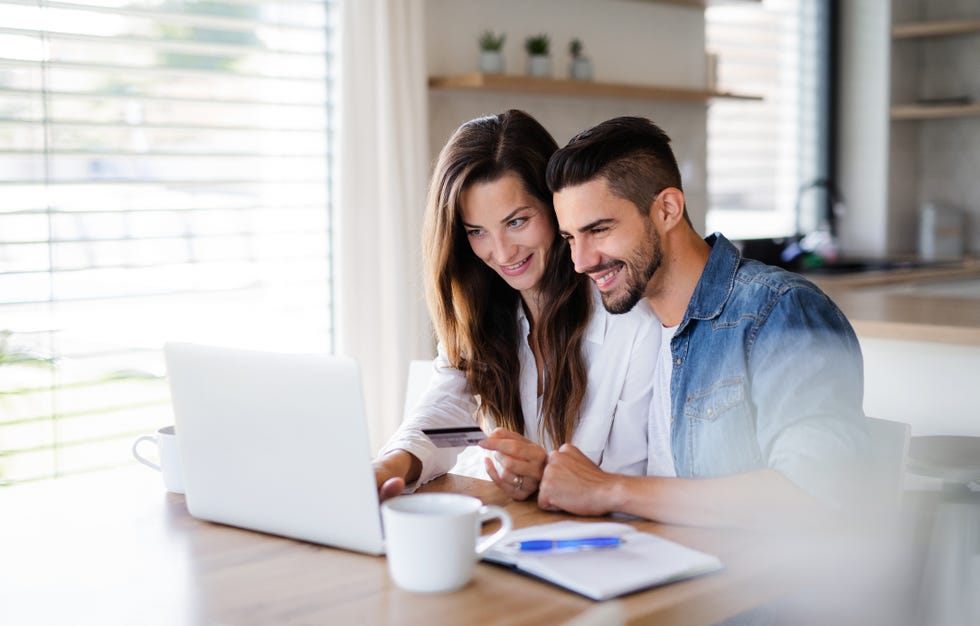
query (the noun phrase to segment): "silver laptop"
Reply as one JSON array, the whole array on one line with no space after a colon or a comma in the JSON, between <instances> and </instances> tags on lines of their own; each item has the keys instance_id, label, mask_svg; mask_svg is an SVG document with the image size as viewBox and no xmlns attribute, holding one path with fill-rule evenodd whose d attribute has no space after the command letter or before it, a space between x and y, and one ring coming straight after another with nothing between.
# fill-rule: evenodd
<instances>
[{"instance_id":1,"label":"silver laptop","mask_svg":"<svg viewBox=\"0 0 980 626\"><path fill-rule=\"evenodd\" d=\"M371 554L383 553L382 530L358 365L352 359L334 356L281 354L180 343L167 343L165 353L189 513L198 518Z\"/></svg>"}]
</instances>

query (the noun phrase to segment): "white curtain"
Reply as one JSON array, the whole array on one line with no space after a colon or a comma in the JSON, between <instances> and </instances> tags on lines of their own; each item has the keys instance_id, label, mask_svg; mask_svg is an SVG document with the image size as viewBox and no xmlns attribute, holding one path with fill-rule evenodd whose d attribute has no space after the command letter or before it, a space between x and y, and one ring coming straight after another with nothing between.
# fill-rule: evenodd
<instances>
[{"instance_id":1,"label":"white curtain","mask_svg":"<svg viewBox=\"0 0 980 626\"><path fill-rule=\"evenodd\" d=\"M337 140L334 237L336 266L335 293L337 352L354 357L360 362L373 451L379 447L400 423L408 360L428 357L433 355L432 339L422 292L420 234L429 167L427 107L427 82L424 41L424 0L342 0L340 5L339 104L337 115Z\"/></svg>"}]
</instances>

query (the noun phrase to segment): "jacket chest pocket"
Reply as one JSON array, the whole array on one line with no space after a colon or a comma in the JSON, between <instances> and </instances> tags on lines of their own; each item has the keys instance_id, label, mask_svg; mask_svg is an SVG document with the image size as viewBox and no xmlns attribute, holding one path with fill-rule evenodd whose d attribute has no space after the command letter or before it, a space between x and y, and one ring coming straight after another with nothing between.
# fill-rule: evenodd
<instances>
[{"instance_id":1,"label":"jacket chest pocket","mask_svg":"<svg viewBox=\"0 0 980 626\"><path fill-rule=\"evenodd\" d=\"M694 476L705 477L727 475L751 470L764 465L756 436L754 419L743 377L722 380L706 391L690 396L684 405L684 414L690 425L690 451Z\"/></svg>"},{"instance_id":2,"label":"jacket chest pocket","mask_svg":"<svg viewBox=\"0 0 980 626\"><path fill-rule=\"evenodd\" d=\"M728 413L741 407L747 411L744 382L741 377L724 379L707 390L691 396L686 400L684 410L685 416L693 420L707 421L711 422L720 419Z\"/></svg>"}]
</instances>

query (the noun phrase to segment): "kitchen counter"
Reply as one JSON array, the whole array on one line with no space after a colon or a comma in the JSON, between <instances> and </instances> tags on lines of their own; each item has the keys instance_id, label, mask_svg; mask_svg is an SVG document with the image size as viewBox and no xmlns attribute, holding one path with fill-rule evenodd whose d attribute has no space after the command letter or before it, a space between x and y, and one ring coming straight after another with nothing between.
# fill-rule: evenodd
<instances>
[{"instance_id":1,"label":"kitchen counter","mask_svg":"<svg viewBox=\"0 0 980 626\"><path fill-rule=\"evenodd\" d=\"M944 435L980 436L980 423L976 418L976 407L980 400L980 388L976 384L976 374L980 369L980 262L971 261L955 267L903 269L845 274L815 274L807 275L833 298L850 320L858 336L864 362L864 412L868 415L909 424L913 436Z\"/></svg>"},{"instance_id":2,"label":"kitchen counter","mask_svg":"<svg viewBox=\"0 0 980 626\"><path fill-rule=\"evenodd\" d=\"M828 275L814 273L805 275L827 293L845 313L860 337L921 341L980 346L980 261L968 260L954 267L907 269Z\"/></svg>"}]
</instances>

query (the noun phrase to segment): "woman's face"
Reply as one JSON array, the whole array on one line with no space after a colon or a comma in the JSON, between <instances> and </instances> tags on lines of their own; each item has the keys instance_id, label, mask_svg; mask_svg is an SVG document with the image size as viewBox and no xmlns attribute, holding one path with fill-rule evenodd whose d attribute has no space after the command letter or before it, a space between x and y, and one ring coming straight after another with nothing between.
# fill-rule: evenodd
<instances>
[{"instance_id":1,"label":"woman's face","mask_svg":"<svg viewBox=\"0 0 980 626\"><path fill-rule=\"evenodd\" d=\"M472 184L463 191L461 199L461 219L473 252L504 279L514 289L520 291L526 301L537 292L545 267L548 251L557 233L549 214L552 209L525 190L520 178L511 172L496 181Z\"/></svg>"}]
</instances>

